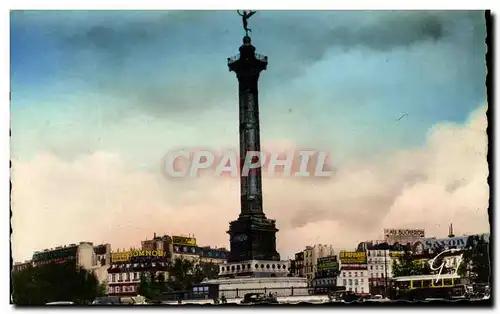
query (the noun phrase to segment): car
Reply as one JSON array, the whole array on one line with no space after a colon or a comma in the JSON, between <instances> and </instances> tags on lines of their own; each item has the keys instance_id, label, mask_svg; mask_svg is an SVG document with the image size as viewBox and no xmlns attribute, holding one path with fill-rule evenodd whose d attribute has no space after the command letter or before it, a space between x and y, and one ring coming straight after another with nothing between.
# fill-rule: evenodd
<instances>
[{"instance_id":1,"label":"car","mask_svg":"<svg viewBox=\"0 0 500 314\"><path fill-rule=\"evenodd\" d=\"M248 293L246 294L245 294L242 301L241 300L241 304L277 304L279 303L276 297L271 295L267 295L263 293Z\"/></svg>"}]
</instances>

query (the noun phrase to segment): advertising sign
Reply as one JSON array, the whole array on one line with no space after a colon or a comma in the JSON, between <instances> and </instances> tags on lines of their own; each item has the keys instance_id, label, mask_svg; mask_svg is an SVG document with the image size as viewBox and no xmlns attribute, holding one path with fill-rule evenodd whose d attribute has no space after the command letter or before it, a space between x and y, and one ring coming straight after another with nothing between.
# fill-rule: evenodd
<instances>
[{"instance_id":1,"label":"advertising sign","mask_svg":"<svg viewBox=\"0 0 500 314\"><path fill-rule=\"evenodd\" d=\"M367 263L367 259L366 252L345 251L341 251L339 256L341 264L345 265L346 264L365 264Z\"/></svg>"},{"instance_id":2,"label":"advertising sign","mask_svg":"<svg viewBox=\"0 0 500 314\"><path fill-rule=\"evenodd\" d=\"M350 271L351 270L367 270L367 264L342 264L341 266L341 270L346 270Z\"/></svg>"},{"instance_id":3,"label":"advertising sign","mask_svg":"<svg viewBox=\"0 0 500 314\"><path fill-rule=\"evenodd\" d=\"M175 245L191 246L195 246L197 245L196 240L195 238L180 236L173 236L172 239L172 243Z\"/></svg>"},{"instance_id":4,"label":"advertising sign","mask_svg":"<svg viewBox=\"0 0 500 314\"><path fill-rule=\"evenodd\" d=\"M391 236L404 237L424 237L425 233L424 229L384 229L384 236L387 237Z\"/></svg>"},{"instance_id":5,"label":"advertising sign","mask_svg":"<svg viewBox=\"0 0 500 314\"><path fill-rule=\"evenodd\" d=\"M337 260L336 256L330 256L328 257L318 258L317 261L317 270L338 270L339 268L339 264Z\"/></svg>"},{"instance_id":6,"label":"advertising sign","mask_svg":"<svg viewBox=\"0 0 500 314\"><path fill-rule=\"evenodd\" d=\"M114 252L111 253L111 261L112 263L132 261L152 259L156 259L167 256L166 255L165 251L161 250L130 250L132 251Z\"/></svg>"},{"instance_id":7,"label":"advertising sign","mask_svg":"<svg viewBox=\"0 0 500 314\"><path fill-rule=\"evenodd\" d=\"M113 263L122 262L126 262L130 260L130 251L123 251L121 252L112 252L111 255L111 262Z\"/></svg>"},{"instance_id":8,"label":"advertising sign","mask_svg":"<svg viewBox=\"0 0 500 314\"><path fill-rule=\"evenodd\" d=\"M406 253L403 251L390 251L389 253L389 257L394 258L398 258L404 255Z\"/></svg>"},{"instance_id":9,"label":"advertising sign","mask_svg":"<svg viewBox=\"0 0 500 314\"><path fill-rule=\"evenodd\" d=\"M444 238L437 239L433 238L429 238L425 239L423 244L425 249L449 248L454 248L461 249L466 247L468 236L458 236L460 237Z\"/></svg>"}]
</instances>

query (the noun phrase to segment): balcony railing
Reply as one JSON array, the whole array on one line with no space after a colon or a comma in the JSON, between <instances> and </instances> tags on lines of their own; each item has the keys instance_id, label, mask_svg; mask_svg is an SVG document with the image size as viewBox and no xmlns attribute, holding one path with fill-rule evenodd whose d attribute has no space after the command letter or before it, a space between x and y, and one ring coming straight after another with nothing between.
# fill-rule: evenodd
<instances>
[{"instance_id":1,"label":"balcony railing","mask_svg":"<svg viewBox=\"0 0 500 314\"><path fill-rule=\"evenodd\" d=\"M266 62L268 61L268 57L257 53L255 53L255 58L259 61ZM240 54L238 54L234 56L228 58L228 65L229 65L239 60L240 58Z\"/></svg>"}]
</instances>

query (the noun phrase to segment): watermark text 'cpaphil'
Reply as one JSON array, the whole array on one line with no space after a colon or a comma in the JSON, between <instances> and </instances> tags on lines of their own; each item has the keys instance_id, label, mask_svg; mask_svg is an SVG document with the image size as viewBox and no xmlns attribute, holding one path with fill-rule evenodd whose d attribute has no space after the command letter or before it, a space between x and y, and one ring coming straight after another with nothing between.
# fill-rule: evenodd
<instances>
[{"instance_id":1,"label":"watermark text 'cpaphil'","mask_svg":"<svg viewBox=\"0 0 500 314\"><path fill-rule=\"evenodd\" d=\"M245 156L240 156L233 150L227 150L220 153L215 153L209 150L200 149L196 150L181 149L179 150L171 151L166 155L162 166L165 173L168 177L196 177L204 175L209 175L217 177L233 177L262 175L271 176L294 177L328 177L332 175L330 160L330 154L326 152L311 150L294 150L278 153L274 152L252 151L248 151Z\"/></svg>"}]
</instances>

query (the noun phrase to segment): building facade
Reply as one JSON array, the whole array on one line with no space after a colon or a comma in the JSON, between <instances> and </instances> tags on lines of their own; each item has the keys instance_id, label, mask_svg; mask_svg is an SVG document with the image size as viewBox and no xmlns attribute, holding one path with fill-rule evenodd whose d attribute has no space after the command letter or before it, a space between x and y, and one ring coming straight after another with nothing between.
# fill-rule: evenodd
<instances>
[{"instance_id":1,"label":"building facade","mask_svg":"<svg viewBox=\"0 0 500 314\"><path fill-rule=\"evenodd\" d=\"M339 264L336 255L319 258L317 260L317 269L314 277L312 281L312 285L315 293L326 293L337 290L337 278L339 274Z\"/></svg>"},{"instance_id":2,"label":"building facade","mask_svg":"<svg viewBox=\"0 0 500 314\"><path fill-rule=\"evenodd\" d=\"M26 260L28 261L20 262L15 262L13 266L13 271L16 272L22 271L28 268L33 266L33 264L31 260Z\"/></svg>"},{"instance_id":3,"label":"building facade","mask_svg":"<svg viewBox=\"0 0 500 314\"><path fill-rule=\"evenodd\" d=\"M197 246L196 238L189 236L172 236L172 244L173 248L172 253L172 259L181 259L188 260L196 264L200 261L200 252Z\"/></svg>"},{"instance_id":4,"label":"building facade","mask_svg":"<svg viewBox=\"0 0 500 314\"><path fill-rule=\"evenodd\" d=\"M97 266L100 266L101 262L106 263L106 259L110 252L110 248L109 244L99 245L95 247L92 242L81 242L78 244L72 244L34 252L32 259L32 263L34 267L46 264L55 263L61 263L74 262L76 266L81 267L87 270L91 270ZM96 250L98 252L104 254L96 254Z\"/></svg>"},{"instance_id":5,"label":"building facade","mask_svg":"<svg viewBox=\"0 0 500 314\"><path fill-rule=\"evenodd\" d=\"M307 246L304 252L304 275L311 283L313 279L317 270L317 262L318 258L326 257L335 255L334 248L330 245L325 245L317 244L313 246Z\"/></svg>"},{"instance_id":6,"label":"building facade","mask_svg":"<svg viewBox=\"0 0 500 314\"><path fill-rule=\"evenodd\" d=\"M137 295L142 276L149 277L168 279L168 271L169 257L166 252L159 250L132 250L126 251L116 251L111 254L111 264L108 270L108 295L113 296L133 296Z\"/></svg>"},{"instance_id":7,"label":"building facade","mask_svg":"<svg viewBox=\"0 0 500 314\"><path fill-rule=\"evenodd\" d=\"M304 277L304 251L300 251L302 252L295 253L295 256L292 271L293 275L299 277Z\"/></svg>"},{"instance_id":8,"label":"building facade","mask_svg":"<svg viewBox=\"0 0 500 314\"><path fill-rule=\"evenodd\" d=\"M202 247L196 248L199 256L199 262L201 263L222 264L226 263L230 252L225 248L212 248L209 246L206 246Z\"/></svg>"},{"instance_id":9,"label":"building facade","mask_svg":"<svg viewBox=\"0 0 500 314\"><path fill-rule=\"evenodd\" d=\"M358 252L342 251L339 253L340 267L340 273L337 280L337 286L343 286L348 291L352 291L360 295L364 295L369 294L369 281L367 260L367 256L366 252Z\"/></svg>"},{"instance_id":10,"label":"building facade","mask_svg":"<svg viewBox=\"0 0 500 314\"><path fill-rule=\"evenodd\" d=\"M401 254L398 252L392 252L388 250L376 250L368 250L367 253L368 272L370 292L373 295L380 294L385 295L386 290L391 284L392 279L393 275L393 260L398 258Z\"/></svg>"}]
</instances>

